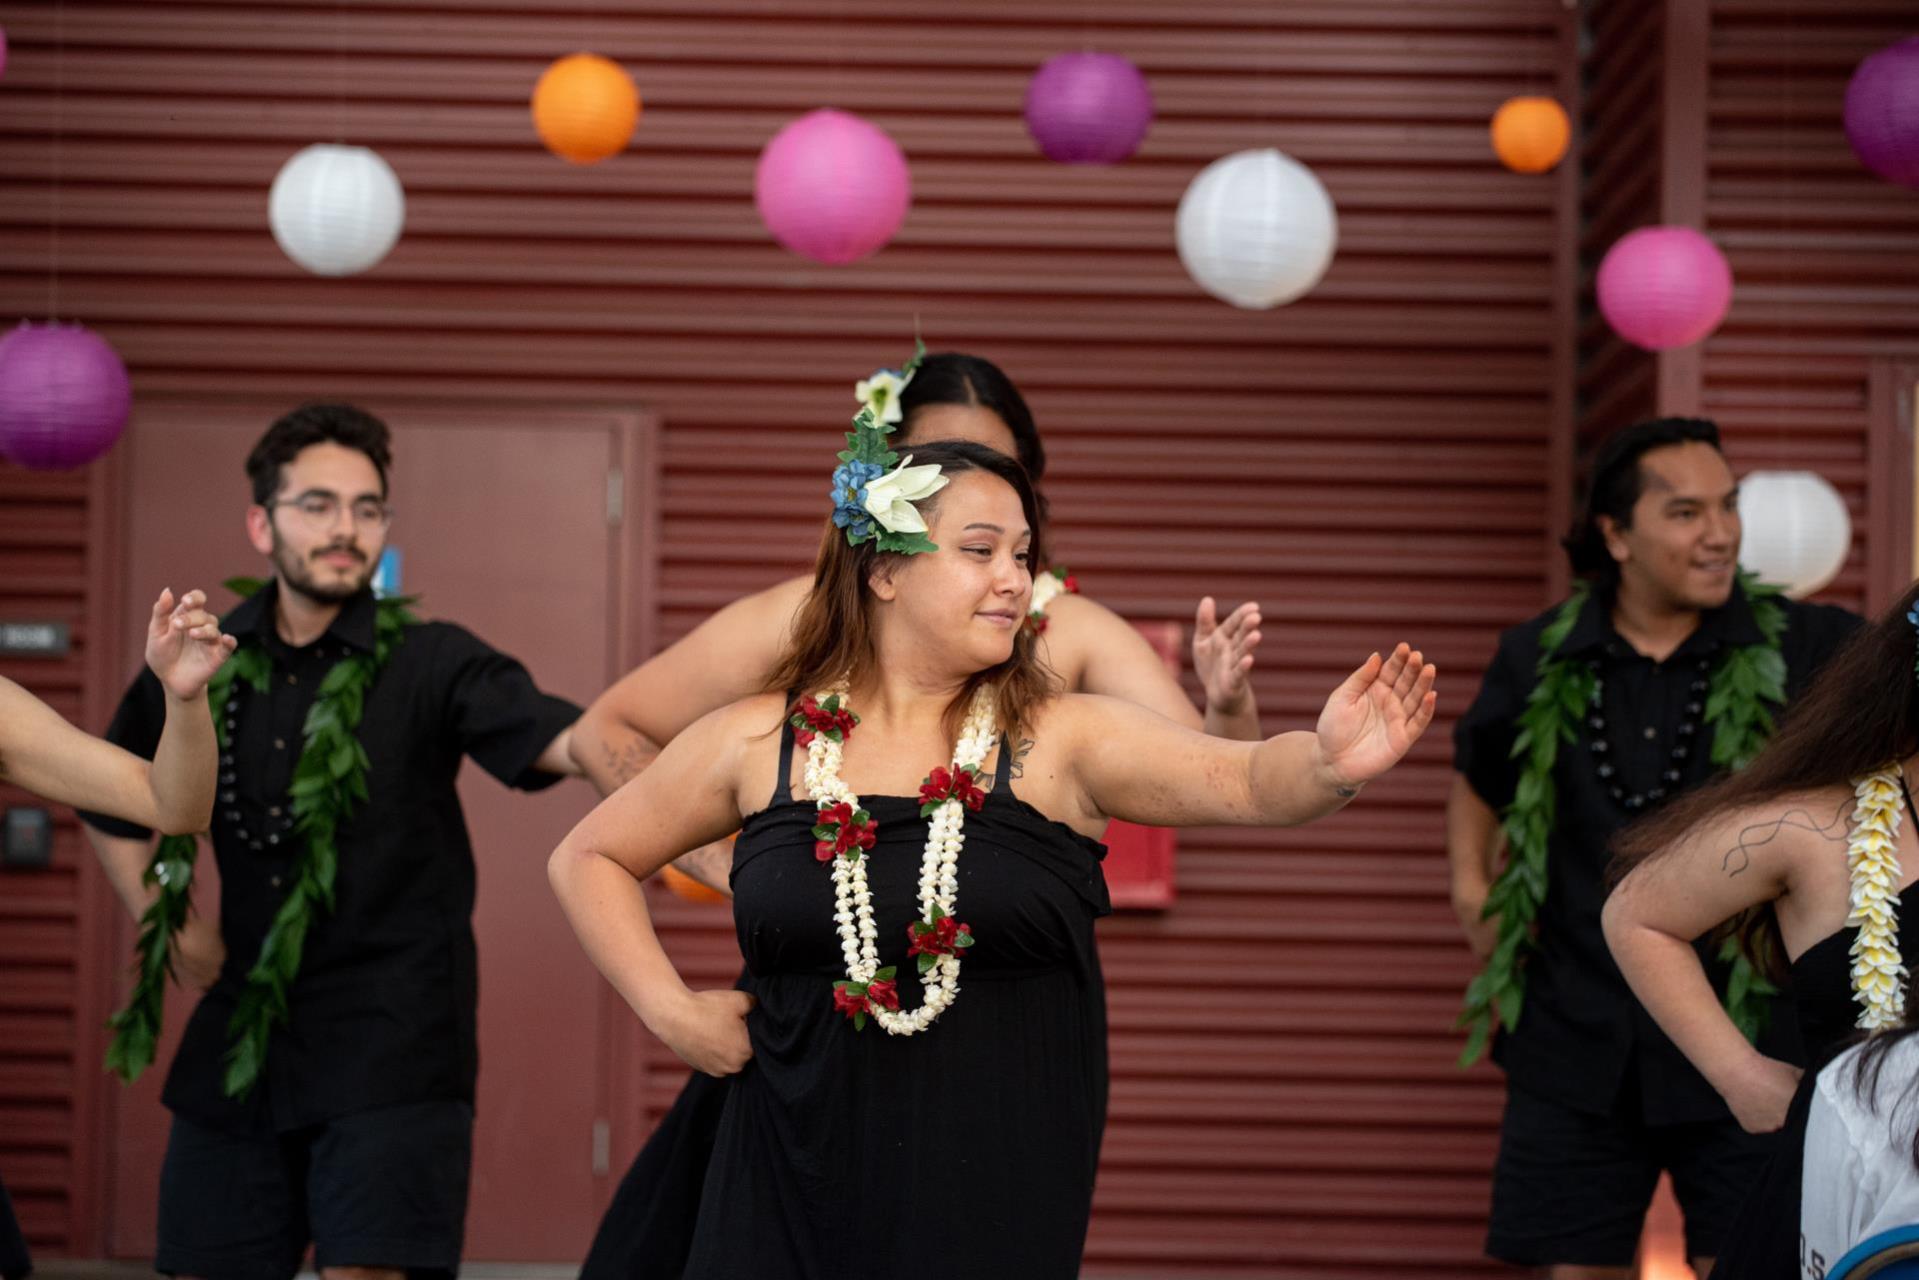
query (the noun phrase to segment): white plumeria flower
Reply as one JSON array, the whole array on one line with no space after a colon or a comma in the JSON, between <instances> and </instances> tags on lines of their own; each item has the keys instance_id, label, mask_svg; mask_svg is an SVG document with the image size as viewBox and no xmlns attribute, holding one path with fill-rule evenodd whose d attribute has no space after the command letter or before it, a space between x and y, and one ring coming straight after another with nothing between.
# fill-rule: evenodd
<instances>
[{"instance_id":1,"label":"white plumeria flower","mask_svg":"<svg viewBox=\"0 0 1919 1280\"><path fill-rule=\"evenodd\" d=\"M950 483L936 463L912 467L909 454L895 470L867 482L865 508L885 530L895 533L925 532L929 527L913 503L932 495Z\"/></svg>"},{"instance_id":2,"label":"white plumeria flower","mask_svg":"<svg viewBox=\"0 0 1919 1280\"><path fill-rule=\"evenodd\" d=\"M874 373L872 377L857 383L855 390L857 400L872 413L876 424L882 426L899 422L903 419L900 400L907 381L898 371L883 369Z\"/></svg>"}]
</instances>

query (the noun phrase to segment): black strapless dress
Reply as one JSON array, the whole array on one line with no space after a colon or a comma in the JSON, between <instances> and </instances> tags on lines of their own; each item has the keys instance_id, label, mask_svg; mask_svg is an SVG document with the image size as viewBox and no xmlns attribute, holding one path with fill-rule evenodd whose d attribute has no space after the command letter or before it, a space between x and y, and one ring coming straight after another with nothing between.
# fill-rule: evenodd
<instances>
[{"instance_id":1,"label":"black strapless dress","mask_svg":"<svg viewBox=\"0 0 1919 1280\"><path fill-rule=\"evenodd\" d=\"M781 741L781 785L770 806L747 821L735 845L732 881L736 927L758 1007L747 1021L755 1056L742 1073L723 1082L696 1076L630 1171L600 1230L583 1276L685 1276L689 1280L887 1280L927 1273L1072 1279L1079 1269L1107 1106L1106 1006L1092 923L1110 909L1100 864L1104 846L1042 816L1011 793L1006 749L983 809L967 815L957 911L979 941L965 956L957 1002L925 1033L894 1038L872 1023L859 1033L832 1005L833 981L844 978L829 869L813 857L813 803L790 797L790 729ZM880 829L869 870L882 963L899 965L902 1008L917 1006L920 988L906 951L926 830L916 797L865 797ZM704 1160L704 1182L689 1200L688 1180Z\"/></svg>"}]
</instances>

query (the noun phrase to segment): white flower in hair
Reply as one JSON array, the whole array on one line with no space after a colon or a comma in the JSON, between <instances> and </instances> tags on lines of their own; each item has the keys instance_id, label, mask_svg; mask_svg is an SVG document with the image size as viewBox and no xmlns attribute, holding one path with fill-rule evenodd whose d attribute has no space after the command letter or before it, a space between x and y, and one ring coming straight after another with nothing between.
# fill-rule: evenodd
<instances>
[{"instance_id":1,"label":"white flower in hair","mask_svg":"<svg viewBox=\"0 0 1919 1280\"><path fill-rule=\"evenodd\" d=\"M908 455L896 469L869 481L866 486L865 508L881 526L891 533L924 533L929 527L914 504L932 495L950 483L937 464L911 466L912 456Z\"/></svg>"},{"instance_id":2,"label":"white flower in hair","mask_svg":"<svg viewBox=\"0 0 1919 1280\"><path fill-rule=\"evenodd\" d=\"M901 395L911 375L888 369L880 369L870 377L855 384L856 399L872 413L876 424L884 426L900 422L902 418Z\"/></svg>"}]
</instances>

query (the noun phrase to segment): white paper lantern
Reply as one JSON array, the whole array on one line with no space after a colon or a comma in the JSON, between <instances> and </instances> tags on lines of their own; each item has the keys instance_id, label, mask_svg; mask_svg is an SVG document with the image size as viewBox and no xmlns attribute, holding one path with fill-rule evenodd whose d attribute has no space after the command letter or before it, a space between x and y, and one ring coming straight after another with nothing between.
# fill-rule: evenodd
<instances>
[{"instance_id":1,"label":"white paper lantern","mask_svg":"<svg viewBox=\"0 0 1919 1280\"><path fill-rule=\"evenodd\" d=\"M404 224L405 204L404 191L392 167L374 151L363 147L315 143L288 159L272 183L269 201L269 219L274 238L285 253L300 266L321 276L345 276L365 271L380 262L396 244Z\"/></svg>"},{"instance_id":2,"label":"white paper lantern","mask_svg":"<svg viewBox=\"0 0 1919 1280\"><path fill-rule=\"evenodd\" d=\"M1311 170L1273 148L1236 152L1212 163L1191 181L1180 203L1175 224L1179 256L1190 275L1208 293L1243 309L1267 309L1295 300L1317 285L1332 260L1337 240L1336 212L1328 193Z\"/></svg>"},{"instance_id":3,"label":"white paper lantern","mask_svg":"<svg viewBox=\"0 0 1919 1280\"><path fill-rule=\"evenodd\" d=\"M1754 471L1743 478L1738 496L1743 531L1740 558L1743 567L1764 581L1781 585L1794 600L1810 596L1831 582L1844 566L1852 541L1849 515L1842 497L1821 475L1808 471Z\"/></svg>"}]
</instances>

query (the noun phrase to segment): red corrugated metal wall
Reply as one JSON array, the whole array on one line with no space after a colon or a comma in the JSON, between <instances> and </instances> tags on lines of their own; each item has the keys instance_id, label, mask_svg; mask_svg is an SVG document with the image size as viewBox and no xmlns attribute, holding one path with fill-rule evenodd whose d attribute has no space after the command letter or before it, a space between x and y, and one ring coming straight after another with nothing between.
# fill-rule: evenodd
<instances>
[{"instance_id":1,"label":"red corrugated metal wall","mask_svg":"<svg viewBox=\"0 0 1919 1280\"><path fill-rule=\"evenodd\" d=\"M1845 495L1855 526L1855 553L1832 592L1841 602L1882 602L1910 576L1910 530L1888 516L1891 510L1908 510L1912 473L1890 474L1873 460L1892 424L1870 420L1869 383L1874 357L1919 357L1919 197L1864 170L1843 140L1843 99L1848 78L1863 56L1914 33L1916 10L1900 0L1839 0L1819 6L1790 5L1778 0L1712 0L1704 186L1705 223L1728 256L1736 280L1733 306L1723 329L1704 346L1702 410L1723 425L1738 467L1808 467L1824 475Z\"/></svg>"},{"instance_id":2,"label":"red corrugated metal wall","mask_svg":"<svg viewBox=\"0 0 1919 1280\"><path fill-rule=\"evenodd\" d=\"M916 316L930 343L998 359L1026 388L1050 441L1058 550L1093 594L1137 619L1186 618L1201 591L1263 601L1269 625L1257 684L1270 729L1309 723L1326 689L1370 648L1410 636L1445 669L1444 718L1408 765L1351 812L1298 833L1198 832L1185 837L1175 909L1111 922L1103 936L1112 988L1113 1109L1089 1255L1095 1269L1315 1277L1491 1275L1478 1252L1500 1085L1492 1072L1457 1073L1449 1021L1470 967L1446 903L1441 827L1449 721L1470 695L1497 630L1543 604L1547 571L1557 334L1554 252L1571 224L1557 181L1506 174L1487 154L1486 117L1509 94L1553 87L1566 15L1558 0L984 1L960 7L871 0L779 9L748 0L577 5L471 0L325 3L0 4L13 47L0 107L0 315L45 313L56 208L59 308L115 341L142 391L483 395L502 402L644 404L664 421L660 638L803 563L818 521L817 478L857 376L905 352ZM0 1172L23 1189L40 1244L85 1253L100 1247L98 1214L63 1198L62 1175L105 1159L68 1096L98 1060L61 1038L95 1013L60 977L73 962L72 906L0 941L0 991L43 990L44 1012L0 1006L38 1039L0 1038ZM1197 293L1173 257L1172 213L1186 181L1221 153L1276 144L1317 168L1341 210L1340 256L1310 300L1270 314L1238 313ZM756 150L785 119L826 102L870 114L912 157L917 204L895 246L856 268L818 268L783 253L760 231L749 196ZM334 137L380 147L409 189L409 231L391 259L363 279L319 281L285 262L264 229L266 184L294 148ZM1035 156L1017 115L1026 76L1046 55L1088 44L1132 55L1152 78L1160 117L1138 160L1110 171L1056 168ZM545 60L587 45L633 69L648 105L634 152L595 170L571 170L536 147L523 103ZM6 476L0 509L7 538L81 520L77 483ZM730 975L726 935L686 908L672 917L676 945L710 979ZM5 914L40 891L74 901L75 850L48 880L0 879ZM83 542L40 571L72 608L85 575ZM209 493L238 497L237 477L209 477Z\"/></svg>"}]
</instances>

